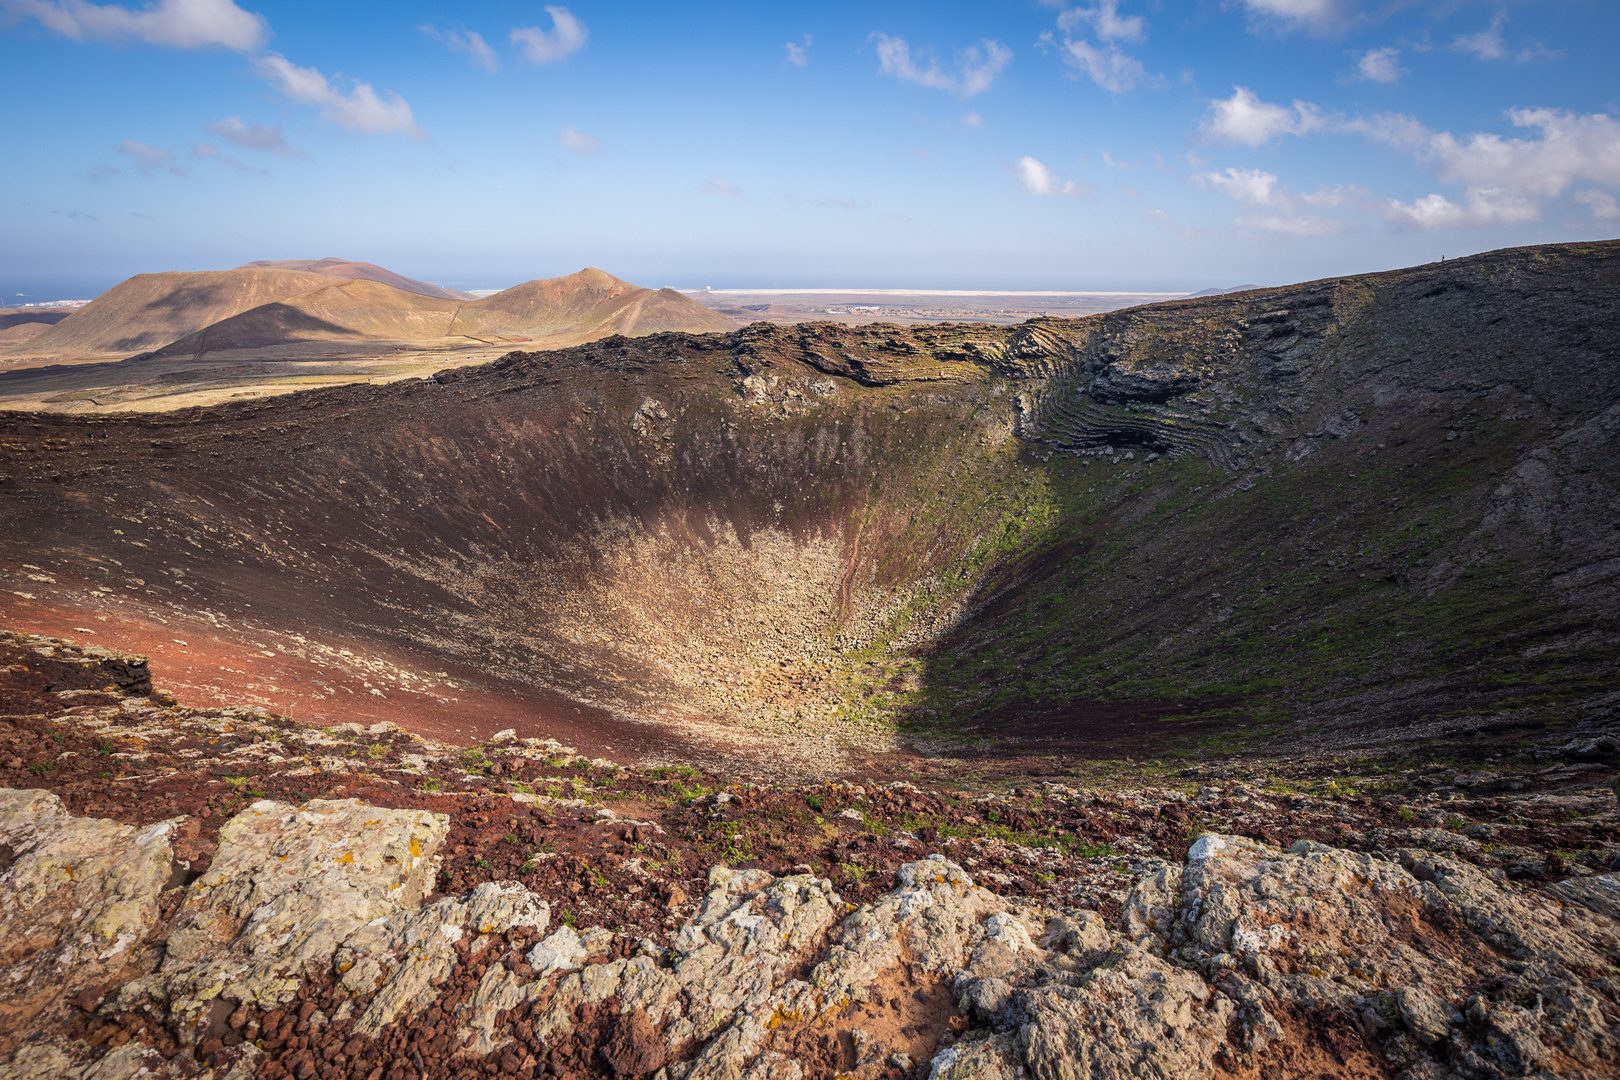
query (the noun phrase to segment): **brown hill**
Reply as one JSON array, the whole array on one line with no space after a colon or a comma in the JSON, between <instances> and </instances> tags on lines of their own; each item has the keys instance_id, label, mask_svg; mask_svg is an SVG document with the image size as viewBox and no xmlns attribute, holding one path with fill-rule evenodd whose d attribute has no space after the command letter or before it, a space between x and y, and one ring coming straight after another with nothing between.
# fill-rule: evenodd
<instances>
[{"instance_id":1,"label":"brown hill","mask_svg":"<svg viewBox=\"0 0 1620 1080\"><path fill-rule=\"evenodd\" d=\"M260 269L193 272L168 272L136 275L105 292L65 319L21 345L11 345L10 352L24 347L32 355L127 355L158 348L243 311L329 285L329 277L288 269Z\"/></svg>"},{"instance_id":2,"label":"brown hill","mask_svg":"<svg viewBox=\"0 0 1620 1080\"><path fill-rule=\"evenodd\" d=\"M671 289L651 290L626 283L602 271L590 268L569 276L528 282L476 302L440 299L409 293L369 279L330 284L244 311L191 334L159 350L158 356L173 357L233 350L280 350L316 342L436 341L447 338L530 343L553 347L573 345L617 334L639 336L666 331L705 332L734 330L737 324Z\"/></svg>"},{"instance_id":3,"label":"brown hill","mask_svg":"<svg viewBox=\"0 0 1620 1080\"><path fill-rule=\"evenodd\" d=\"M474 295L459 290L447 289L401 275L370 263L329 257L318 260L264 260L247 263L236 269L276 269L306 272L343 280L366 280L380 282L411 293L443 299L472 300Z\"/></svg>"},{"instance_id":4,"label":"brown hill","mask_svg":"<svg viewBox=\"0 0 1620 1080\"><path fill-rule=\"evenodd\" d=\"M75 308L34 308L0 309L0 345L23 342L38 336L71 314Z\"/></svg>"},{"instance_id":5,"label":"brown hill","mask_svg":"<svg viewBox=\"0 0 1620 1080\"><path fill-rule=\"evenodd\" d=\"M229 350L261 349L309 341L418 340L443 338L463 301L422 296L365 278L327 284L296 296L255 307L186 336L158 351L158 355L171 357Z\"/></svg>"},{"instance_id":6,"label":"brown hill","mask_svg":"<svg viewBox=\"0 0 1620 1080\"><path fill-rule=\"evenodd\" d=\"M477 337L523 336L572 339L571 343L617 334L636 336L665 331L705 332L733 330L735 322L670 289L651 290L634 286L593 267L571 275L523 283L484 299L463 305L450 332Z\"/></svg>"}]
</instances>

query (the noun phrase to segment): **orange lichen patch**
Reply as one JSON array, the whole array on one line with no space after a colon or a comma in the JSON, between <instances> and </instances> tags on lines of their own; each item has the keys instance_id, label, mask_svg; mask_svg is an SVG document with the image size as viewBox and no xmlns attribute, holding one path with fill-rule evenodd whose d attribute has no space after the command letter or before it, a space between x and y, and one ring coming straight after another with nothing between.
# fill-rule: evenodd
<instances>
[{"instance_id":1,"label":"orange lichen patch","mask_svg":"<svg viewBox=\"0 0 1620 1080\"><path fill-rule=\"evenodd\" d=\"M334 861L340 864L352 864L356 861L352 852L345 852L342 856L336 857Z\"/></svg>"}]
</instances>

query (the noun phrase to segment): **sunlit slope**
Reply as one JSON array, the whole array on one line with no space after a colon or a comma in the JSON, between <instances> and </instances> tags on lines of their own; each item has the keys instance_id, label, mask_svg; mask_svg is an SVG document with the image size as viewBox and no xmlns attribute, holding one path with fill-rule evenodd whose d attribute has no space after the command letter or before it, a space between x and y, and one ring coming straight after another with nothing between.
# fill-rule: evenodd
<instances>
[{"instance_id":1,"label":"sunlit slope","mask_svg":"<svg viewBox=\"0 0 1620 1080\"><path fill-rule=\"evenodd\" d=\"M444 335L462 300L427 297L363 278L331 283L287 299L263 305L216 323L161 350L160 356L178 356L230 350L258 349L298 342L437 339Z\"/></svg>"},{"instance_id":2,"label":"sunlit slope","mask_svg":"<svg viewBox=\"0 0 1620 1080\"><path fill-rule=\"evenodd\" d=\"M246 310L331 284L328 277L300 271L261 268L220 271L168 272L137 275L108 290L58 324L11 350L24 349L31 355L129 355L158 348Z\"/></svg>"},{"instance_id":3,"label":"sunlit slope","mask_svg":"<svg viewBox=\"0 0 1620 1080\"><path fill-rule=\"evenodd\" d=\"M570 339L575 342L616 334L636 336L668 331L697 333L734 330L737 324L670 289L651 290L632 285L600 270L591 267L568 276L527 282L461 308L450 332L480 337L495 336Z\"/></svg>"},{"instance_id":4,"label":"sunlit slope","mask_svg":"<svg viewBox=\"0 0 1620 1080\"><path fill-rule=\"evenodd\" d=\"M267 260L248 263L237 269L277 269L307 272L341 280L367 280L383 283L404 291L441 299L473 300L472 294L452 289L447 289L401 275L371 263L329 257L318 260Z\"/></svg>"},{"instance_id":5,"label":"sunlit slope","mask_svg":"<svg viewBox=\"0 0 1620 1080\"><path fill-rule=\"evenodd\" d=\"M672 290L651 290L634 286L595 269L560 278L532 281L476 302L425 296L368 279L347 280L245 311L164 348L159 355L171 357L228 351L263 350L311 342L438 342L444 339L570 345L617 334L636 336L669 331L699 332L736 329L734 323Z\"/></svg>"}]
</instances>

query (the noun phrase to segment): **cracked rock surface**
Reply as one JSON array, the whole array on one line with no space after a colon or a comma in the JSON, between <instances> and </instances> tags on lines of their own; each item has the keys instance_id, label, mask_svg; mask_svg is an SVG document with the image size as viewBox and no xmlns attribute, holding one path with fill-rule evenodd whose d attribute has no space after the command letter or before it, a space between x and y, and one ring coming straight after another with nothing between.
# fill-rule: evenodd
<instances>
[{"instance_id":1,"label":"cracked rock surface","mask_svg":"<svg viewBox=\"0 0 1620 1080\"><path fill-rule=\"evenodd\" d=\"M715 866L704 898L666 947L603 927L554 926L551 906L517 882L486 882L461 895L426 895L447 825L439 814L378 808L352 800L313 800L298 808L262 799L225 824L212 866L182 889L168 888L173 861L163 825L137 830L67 813L50 793L0 791L0 840L10 981L92 988L65 1005L60 992L7 1000L8 1017L33 1007L33 1033L8 1022L7 1075L27 1078L224 1077L649 1075L668 1080L834 1076L1113 1078L1226 1076L1591 1077L1615 1075L1620 1055L1620 924L1577 890L1530 890L1450 857L1412 848L1375 856L1303 840L1287 850L1229 833L1200 836L1180 866L1143 864L1121 916L1015 902L978 885L962 867L939 854L900 865L892 888L865 904L848 904L826 878ZM52 1009L91 1013L94 1034L50 1023Z\"/></svg>"}]
</instances>

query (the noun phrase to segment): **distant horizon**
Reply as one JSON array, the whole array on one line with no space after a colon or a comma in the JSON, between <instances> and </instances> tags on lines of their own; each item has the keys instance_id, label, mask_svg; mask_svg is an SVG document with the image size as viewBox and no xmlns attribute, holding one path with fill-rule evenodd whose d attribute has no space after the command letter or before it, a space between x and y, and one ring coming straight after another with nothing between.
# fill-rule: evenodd
<instances>
[{"instance_id":1,"label":"distant horizon","mask_svg":"<svg viewBox=\"0 0 1620 1080\"><path fill-rule=\"evenodd\" d=\"M140 269L233 266L263 258L348 252L417 279L482 290L598 265L645 286L1190 293L1252 280L1283 284L1390 269L1508 247L1620 236L1620 114L1611 67L1620 38L1620 5L1592 0L1028 0L990 5L949 2L714 4L692 9L637 2L325 5L289 0L262 9L251 0L0 0L0 84L18 162L0 176L0 294L38 300L102 291Z\"/></svg>"},{"instance_id":2,"label":"distant horizon","mask_svg":"<svg viewBox=\"0 0 1620 1080\"><path fill-rule=\"evenodd\" d=\"M779 295L971 296L1046 297L1180 297L1205 289L1234 287L1232 282L1210 283L1191 288L1038 289L860 286L705 286L677 285L638 280L601 266L597 267L632 284L650 289L669 288L684 294L719 293L762 296ZM101 276L60 276L38 281L0 279L0 307L41 306L89 301L137 274L188 271L138 270L110 280ZM500 285L489 284L491 279L453 279L412 274L389 264L377 262L383 268L444 288L451 288L478 294L492 294L532 280L565 276L580 269L512 280ZM188 272L234 269L239 264L192 269Z\"/></svg>"},{"instance_id":3,"label":"distant horizon","mask_svg":"<svg viewBox=\"0 0 1620 1080\"><path fill-rule=\"evenodd\" d=\"M998 284L969 289L959 282L933 287L922 285L826 285L827 276L814 283L802 285L758 284L758 278L746 278L748 285L678 285L620 272L598 259L567 270L514 277L449 277L417 273L378 259L363 258L352 261L368 262L399 274L440 287L488 296L530 281L567 276L593 266L631 284L651 289L670 288L683 294L720 293L740 295L838 295L849 294L903 296L1114 297L1134 296L1176 298L1208 290L1279 287L1312 279L1277 280L1258 284L1237 280L1204 280L1167 289L1165 279L1148 282L1139 287L1085 288L1009 288ZM236 269L248 263L268 260L246 259L224 265L144 268L117 276L81 274L57 274L32 277L0 275L0 307L39 306L89 301L139 273L202 272ZM1345 270L1322 277L1337 277L1401 269L1419 262ZM1461 258L1484 252L1460 252L1443 258Z\"/></svg>"}]
</instances>

